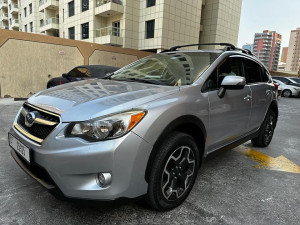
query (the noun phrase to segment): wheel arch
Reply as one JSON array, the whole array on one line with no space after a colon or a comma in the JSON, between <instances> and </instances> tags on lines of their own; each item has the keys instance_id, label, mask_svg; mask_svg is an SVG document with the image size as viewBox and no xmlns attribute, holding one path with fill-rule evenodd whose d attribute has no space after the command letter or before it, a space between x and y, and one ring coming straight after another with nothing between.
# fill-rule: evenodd
<instances>
[{"instance_id":1,"label":"wheel arch","mask_svg":"<svg viewBox=\"0 0 300 225\"><path fill-rule=\"evenodd\" d=\"M145 175L145 179L148 183L151 170L151 166L159 149L159 147L167 137L169 134L175 131L182 132L187 134L193 137L197 145L200 157L199 162L200 167L201 165L204 154L205 146L206 135L207 136L205 127L203 123L200 119L195 116L191 115L186 115L178 118L174 120L169 124L166 127L161 133L153 146L150 156L148 160Z\"/></svg>"},{"instance_id":2,"label":"wheel arch","mask_svg":"<svg viewBox=\"0 0 300 225\"><path fill-rule=\"evenodd\" d=\"M276 100L273 100L270 105L267 112L270 111L271 110L275 112L276 116L276 125L277 123L278 117L279 115L278 104ZM267 114L266 112L265 118L267 115Z\"/></svg>"}]
</instances>

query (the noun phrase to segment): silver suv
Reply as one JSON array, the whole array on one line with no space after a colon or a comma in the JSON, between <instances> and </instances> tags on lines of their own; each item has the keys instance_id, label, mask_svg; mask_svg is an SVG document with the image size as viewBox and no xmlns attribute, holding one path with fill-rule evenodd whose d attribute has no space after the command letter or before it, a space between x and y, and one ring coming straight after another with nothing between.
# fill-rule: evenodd
<instances>
[{"instance_id":1,"label":"silver suv","mask_svg":"<svg viewBox=\"0 0 300 225\"><path fill-rule=\"evenodd\" d=\"M215 50L178 51L182 46L174 47L167 51L141 59L117 71L104 79L87 80L59 86L39 92L26 101L17 115L9 134L9 143L12 148L11 153L16 162L31 176L56 195L69 198L103 200L113 200L121 198L134 199L141 196L146 196L148 202L156 209L162 211L169 210L178 206L187 198L195 182L198 170L207 156L220 149L234 147L250 140L255 146L266 147L271 141L278 117L278 110L275 89L268 71L263 64L249 51L235 48L232 44L219 43L225 49Z\"/></svg>"}]
</instances>

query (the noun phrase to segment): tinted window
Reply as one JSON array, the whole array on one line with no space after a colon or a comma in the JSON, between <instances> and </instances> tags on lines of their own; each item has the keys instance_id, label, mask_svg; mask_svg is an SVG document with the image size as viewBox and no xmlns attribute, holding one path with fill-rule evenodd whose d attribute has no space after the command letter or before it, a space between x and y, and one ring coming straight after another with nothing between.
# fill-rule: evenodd
<instances>
[{"instance_id":1,"label":"tinted window","mask_svg":"<svg viewBox=\"0 0 300 225\"><path fill-rule=\"evenodd\" d=\"M89 23L85 23L81 25L82 29L82 39L88 39L89 37Z\"/></svg>"},{"instance_id":2,"label":"tinted window","mask_svg":"<svg viewBox=\"0 0 300 225\"><path fill-rule=\"evenodd\" d=\"M147 0L147 7L150 7L155 6L156 2L156 0Z\"/></svg>"},{"instance_id":3,"label":"tinted window","mask_svg":"<svg viewBox=\"0 0 300 225\"><path fill-rule=\"evenodd\" d=\"M251 83L262 82L261 75L261 70L262 70L261 66L254 62L249 60L245 60L247 61L244 61L244 65L246 81L247 83Z\"/></svg>"},{"instance_id":4,"label":"tinted window","mask_svg":"<svg viewBox=\"0 0 300 225\"><path fill-rule=\"evenodd\" d=\"M69 11L69 17L74 16L74 1L68 3Z\"/></svg>"},{"instance_id":5,"label":"tinted window","mask_svg":"<svg viewBox=\"0 0 300 225\"><path fill-rule=\"evenodd\" d=\"M240 58L231 58L224 61L226 62L221 63L218 67L211 75L207 80L204 85L202 89L202 91L209 91L219 89L223 80L226 76L244 76L243 73L243 66L242 62Z\"/></svg>"},{"instance_id":6,"label":"tinted window","mask_svg":"<svg viewBox=\"0 0 300 225\"><path fill-rule=\"evenodd\" d=\"M262 68L262 81L267 82L269 81L269 75L268 71L264 68Z\"/></svg>"},{"instance_id":7,"label":"tinted window","mask_svg":"<svg viewBox=\"0 0 300 225\"><path fill-rule=\"evenodd\" d=\"M82 12L83 12L89 9L89 0L82 0Z\"/></svg>"},{"instance_id":8,"label":"tinted window","mask_svg":"<svg viewBox=\"0 0 300 225\"><path fill-rule=\"evenodd\" d=\"M91 77L91 75L88 69L86 68L78 67L80 68L75 68L68 73L68 76L71 77Z\"/></svg>"},{"instance_id":9,"label":"tinted window","mask_svg":"<svg viewBox=\"0 0 300 225\"><path fill-rule=\"evenodd\" d=\"M71 27L67 30L69 30L69 39L73 39L74 41L75 37L75 27Z\"/></svg>"},{"instance_id":10,"label":"tinted window","mask_svg":"<svg viewBox=\"0 0 300 225\"><path fill-rule=\"evenodd\" d=\"M146 21L146 39L153 38L154 38L155 22L155 20L149 20L151 21Z\"/></svg>"}]
</instances>

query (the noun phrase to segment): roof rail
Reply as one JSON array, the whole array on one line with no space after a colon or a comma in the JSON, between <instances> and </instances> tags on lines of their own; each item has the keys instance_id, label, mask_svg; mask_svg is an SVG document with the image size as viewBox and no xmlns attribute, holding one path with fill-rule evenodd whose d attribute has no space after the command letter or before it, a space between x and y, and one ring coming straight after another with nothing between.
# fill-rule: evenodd
<instances>
[{"instance_id":1,"label":"roof rail","mask_svg":"<svg viewBox=\"0 0 300 225\"><path fill-rule=\"evenodd\" d=\"M179 48L187 47L198 46L213 46L217 45L221 46L225 46L226 47L222 50L227 51L238 50L244 52L242 53L248 54L254 56L254 55L251 51L247 49L243 49L235 47L233 44L227 43L200 43L196 44L184 45L171 47L170 49L162 51L162 53L164 52L175 51Z\"/></svg>"},{"instance_id":2,"label":"roof rail","mask_svg":"<svg viewBox=\"0 0 300 225\"><path fill-rule=\"evenodd\" d=\"M199 43L197 44L192 44L188 45L176 46L172 47L167 51L175 51L179 48L185 47L198 46L213 45L217 45L229 47L228 51L229 49L233 50L237 48L233 45L229 43Z\"/></svg>"}]
</instances>

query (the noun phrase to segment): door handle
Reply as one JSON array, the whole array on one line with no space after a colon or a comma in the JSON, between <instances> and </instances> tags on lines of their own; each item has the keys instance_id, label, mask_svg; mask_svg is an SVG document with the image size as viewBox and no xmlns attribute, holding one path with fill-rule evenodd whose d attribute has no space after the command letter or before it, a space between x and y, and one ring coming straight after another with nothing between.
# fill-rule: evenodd
<instances>
[{"instance_id":1,"label":"door handle","mask_svg":"<svg viewBox=\"0 0 300 225\"><path fill-rule=\"evenodd\" d=\"M244 97L245 102L246 101L249 101L253 98L249 95L248 95Z\"/></svg>"}]
</instances>

